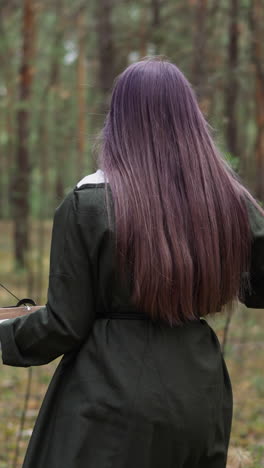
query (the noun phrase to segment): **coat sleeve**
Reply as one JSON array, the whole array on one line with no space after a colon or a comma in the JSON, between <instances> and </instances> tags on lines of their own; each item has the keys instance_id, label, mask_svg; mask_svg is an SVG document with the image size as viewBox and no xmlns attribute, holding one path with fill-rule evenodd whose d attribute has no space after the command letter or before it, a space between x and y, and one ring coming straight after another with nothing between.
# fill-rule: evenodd
<instances>
[{"instance_id":1,"label":"coat sleeve","mask_svg":"<svg viewBox=\"0 0 264 468\"><path fill-rule=\"evenodd\" d=\"M253 203L252 201L247 198L247 206L251 230L252 236L251 259L250 271L245 273L249 278L250 288L247 288L240 300L243 303L249 308L264 309L264 216Z\"/></svg>"},{"instance_id":2,"label":"coat sleeve","mask_svg":"<svg viewBox=\"0 0 264 468\"><path fill-rule=\"evenodd\" d=\"M0 339L2 347L2 359L4 364L15 366L26 367L45 364L61 355L78 349L87 337L95 318L95 312L94 289L92 283L92 270L90 257L84 242L78 220L78 198L74 188L65 198L55 211L51 240L50 261L49 282L46 305L34 312L21 317L8 320L0 324Z\"/></svg>"}]
</instances>

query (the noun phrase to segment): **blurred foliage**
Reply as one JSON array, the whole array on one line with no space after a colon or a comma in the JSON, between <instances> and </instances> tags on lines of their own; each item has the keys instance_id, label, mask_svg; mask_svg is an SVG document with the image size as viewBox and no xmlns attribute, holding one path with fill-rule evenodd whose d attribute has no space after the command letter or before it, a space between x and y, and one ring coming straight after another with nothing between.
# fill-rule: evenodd
<instances>
[{"instance_id":1,"label":"blurred foliage","mask_svg":"<svg viewBox=\"0 0 264 468\"><path fill-rule=\"evenodd\" d=\"M225 155L225 157L228 162L233 169L237 172L238 172L240 166L240 162L239 158L235 156L230 153L226 152Z\"/></svg>"}]
</instances>

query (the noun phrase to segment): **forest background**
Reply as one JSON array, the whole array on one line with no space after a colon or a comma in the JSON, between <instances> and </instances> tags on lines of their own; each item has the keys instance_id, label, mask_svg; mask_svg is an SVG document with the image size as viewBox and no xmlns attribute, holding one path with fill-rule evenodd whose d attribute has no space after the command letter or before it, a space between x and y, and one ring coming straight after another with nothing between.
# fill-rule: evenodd
<instances>
[{"instance_id":1,"label":"forest background","mask_svg":"<svg viewBox=\"0 0 264 468\"><path fill-rule=\"evenodd\" d=\"M55 209L66 194L83 176L96 170L96 138L103 124L108 107L114 79L127 65L146 56L161 55L178 65L193 85L202 110L213 129L215 140L225 156L247 186L260 202L264 202L264 0L44 0L0 0L0 281L20 298L31 297L39 304L46 302L52 220ZM228 463L229 468L264 467L264 386L263 363L264 311L247 309L241 305L231 317L226 314L209 319L222 344L229 319L228 337L224 351L234 390L234 415ZM0 468L21 467L24 453L43 397L58 360L46 366L27 369L0 366ZM0 305L5 306L17 303L5 290L0 289Z\"/></svg>"}]
</instances>

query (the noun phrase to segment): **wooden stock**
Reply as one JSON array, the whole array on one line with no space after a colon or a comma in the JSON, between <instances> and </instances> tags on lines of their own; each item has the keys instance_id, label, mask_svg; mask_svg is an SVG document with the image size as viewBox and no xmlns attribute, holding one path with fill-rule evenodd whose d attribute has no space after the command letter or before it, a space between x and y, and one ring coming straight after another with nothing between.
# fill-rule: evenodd
<instances>
[{"instance_id":1,"label":"wooden stock","mask_svg":"<svg viewBox=\"0 0 264 468\"><path fill-rule=\"evenodd\" d=\"M37 306L27 306L29 307L24 306L5 308L0 308L0 320L15 318L21 316L26 315L39 309L43 307L44 307L44 305L41 305Z\"/></svg>"}]
</instances>

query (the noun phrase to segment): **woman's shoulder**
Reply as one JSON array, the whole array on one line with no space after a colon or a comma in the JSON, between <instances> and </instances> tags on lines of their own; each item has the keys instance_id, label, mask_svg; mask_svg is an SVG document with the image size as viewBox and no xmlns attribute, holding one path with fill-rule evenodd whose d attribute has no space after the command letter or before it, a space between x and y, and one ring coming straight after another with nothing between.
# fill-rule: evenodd
<instances>
[{"instance_id":1,"label":"woman's shoulder","mask_svg":"<svg viewBox=\"0 0 264 468\"><path fill-rule=\"evenodd\" d=\"M105 212L106 208L106 187L110 192L110 186L109 186L107 177L105 177L104 173L101 169L97 169L96 171L84 177L77 183L72 191L72 194L74 198L76 210L82 218L87 216L92 218L100 213Z\"/></svg>"}]
</instances>

